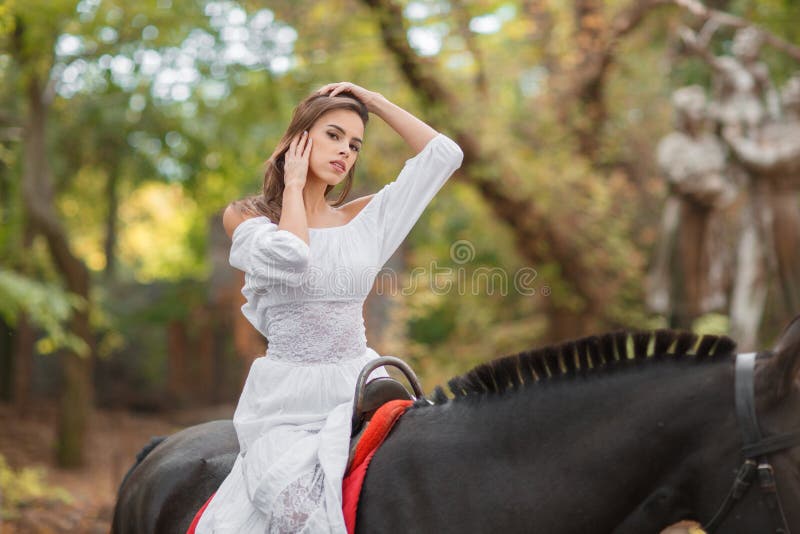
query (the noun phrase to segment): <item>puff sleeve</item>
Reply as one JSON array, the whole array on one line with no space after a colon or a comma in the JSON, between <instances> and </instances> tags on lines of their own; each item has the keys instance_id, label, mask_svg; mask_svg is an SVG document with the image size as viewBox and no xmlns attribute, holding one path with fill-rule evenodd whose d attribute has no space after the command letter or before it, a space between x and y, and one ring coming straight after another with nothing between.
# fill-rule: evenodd
<instances>
[{"instance_id":1,"label":"puff sleeve","mask_svg":"<svg viewBox=\"0 0 800 534\"><path fill-rule=\"evenodd\" d=\"M451 175L460 167L463 160L463 151L453 140L441 133L435 137L416 155L407 161L396 179L385 186L379 193L382 197L380 204L378 218L378 227L380 242L380 266L384 265L404 240L430 202Z\"/></svg>"},{"instance_id":2,"label":"puff sleeve","mask_svg":"<svg viewBox=\"0 0 800 534\"><path fill-rule=\"evenodd\" d=\"M309 264L309 256L310 252L308 244L291 232L280 229L266 217L261 216L248 219L239 224L233 232L229 260L232 266L250 275L258 278L262 284L284 283L293 287L301 285Z\"/></svg>"}]
</instances>

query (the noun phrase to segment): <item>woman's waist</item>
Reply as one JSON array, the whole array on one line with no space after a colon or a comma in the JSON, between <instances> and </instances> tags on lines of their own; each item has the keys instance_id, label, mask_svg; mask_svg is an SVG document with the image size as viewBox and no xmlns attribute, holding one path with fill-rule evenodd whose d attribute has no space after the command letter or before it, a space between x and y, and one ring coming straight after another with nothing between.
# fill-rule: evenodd
<instances>
[{"instance_id":1,"label":"woman's waist","mask_svg":"<svg viewBox=\"0 0 800 534\"><path fill-rule=\"evenodd\" d=\"M268 329L268 356L275 359L298 363L334 363L363 356L367 346L364 322L359 317L360 321L340 323L336 321L320 322L295 321L281 322L270 322Z\"/></svg>"},{"instance_id":2,"label":"woman's waist","mask_svg":"<svg viewBox=\"0 0 800 534\"><path fill-rule=\"evenodd\" d=\"M343 374L356 376L367 363L380 355L364 343L357 348L354 346L350 351L336 351L332 352L318 351L308 351L302 352L288 351L270 344L267 348L265 355L256 359L258 366L263 367L263 372L268 372L276 376L282 373L276 369L281 369L286 373L293 373L294 368L304 368L303 375L308 379L326 379L328 373ZM266 371L267 367L271 371Z\"/></svg>"}]
</instances>

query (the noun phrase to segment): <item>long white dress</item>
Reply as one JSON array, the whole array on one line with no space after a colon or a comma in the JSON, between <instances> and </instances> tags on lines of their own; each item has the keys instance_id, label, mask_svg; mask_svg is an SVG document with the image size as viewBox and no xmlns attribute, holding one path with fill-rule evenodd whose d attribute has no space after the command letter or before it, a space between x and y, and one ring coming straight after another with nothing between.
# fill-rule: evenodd
<instances>
[{"instance_id":1,"label":"long white dress","mask_svg":"<svg viewBox=\"0 0 800 534\"><path fill-rule=\"evenodd\" d=\"M348 454L351 413L355 382L364 365L379 355L367 345L362 311L364 302L380 270L409 232L431 200L462 162L463 154L457 143L440 133L415 156L407 161L395 181L385 185L347 225L327 228L309 228L309 245L289 231L281 230L265 216L242 221L233 234L230 255L231 265L245 272L243 315L269 340L267 355L256 359L249 372L233 418L240 446L239 456L200 520L196 533L345 533L341 504L341 486Z\"/></svg>"}]
</instances>

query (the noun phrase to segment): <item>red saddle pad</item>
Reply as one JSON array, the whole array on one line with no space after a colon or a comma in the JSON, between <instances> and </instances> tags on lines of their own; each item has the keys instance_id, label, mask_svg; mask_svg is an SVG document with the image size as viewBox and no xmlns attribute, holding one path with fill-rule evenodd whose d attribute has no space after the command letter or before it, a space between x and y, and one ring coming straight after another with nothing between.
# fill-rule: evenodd
<instances>
[{"instance_id":1,"label":"red saddle pad","mask_svg":"<svg viewBox=\"0 0 800 534\"><path fill-rule=\"evenodd\" d=\"M408 400L393 400L380 407L369 422L360 440L356 446L350 468L343 481L342 503L345 522L348 534L353 534L355 530L356 515L360 495L367 469L375 453L397 421L414 401Z\"/></svg>"}]
</instances>

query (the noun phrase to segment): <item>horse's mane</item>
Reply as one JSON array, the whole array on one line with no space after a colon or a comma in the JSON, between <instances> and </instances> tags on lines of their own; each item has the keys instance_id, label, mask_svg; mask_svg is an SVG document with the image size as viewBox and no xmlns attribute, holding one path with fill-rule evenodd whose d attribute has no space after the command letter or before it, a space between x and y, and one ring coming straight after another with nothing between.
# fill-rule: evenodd
<instances>
[{"instance_id":1,"label":"horse's mane","mask_svg":"<svg viewBox=\"0 0 800 534\"><path fill-rule=\"evenodd\" d=\"M727 336L699 335L689 332L660 329L653 331L621 331L583 338L502 357L480 365L463 375L452 378L447 384L456 400L485 394L500 393L522 386L585 373L592 373L641 363L658 359L690 359L702 361L732 356L737 344ZM450 401L440 385L435 390L430 400L436 405Z\"/></svg>"}]
</instances>

